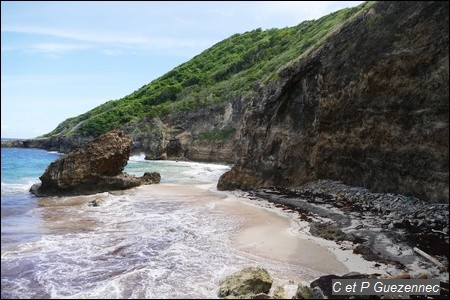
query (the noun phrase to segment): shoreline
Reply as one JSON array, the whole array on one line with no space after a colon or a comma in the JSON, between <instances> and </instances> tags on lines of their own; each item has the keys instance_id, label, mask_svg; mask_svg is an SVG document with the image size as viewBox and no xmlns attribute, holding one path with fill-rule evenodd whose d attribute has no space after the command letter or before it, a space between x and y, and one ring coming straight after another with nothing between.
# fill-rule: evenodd
<instances>
[{"instance_id":1,"label":"shoreline","mask_svg":"<svg viewBox=\"0 0 450 300\"><path fill-rule=\"evenodd\" d=\"M191 185L161 184L157 186L147 186L148 189L165 193L174 193L200 197L193 201L205 204L213 202L216 209L228 215L238 216L241 221L239 228L230 238L232 249L256 261L270 261L280 266L277 270L267 268L274 280L272 291L277 287L283 287L288 295L294 295L298 284L308 285L312 282L320 282L330 276L368 276L372 278L407 278L401 276L409 276L413 278L438 278L444 283L448 282L448 273L434 266L415 253L405 253L405 257L413 258L413 262L404 266L385 259L381 256L369 259L362 253L355 251L361 245L361 241L340 241L328 240L311 233L311 220L304 220L302 214L288 207L283 207L263 198L255 199L255 194L241 191L218 191L214 184ZM393 252L389 245L382 244L386 252ZM350 221L350 227L356 227L355 218ZM263 263L256 265L248 265L255 267L265 267ZM327 221L325 217L320 221Z\"/></svg>"},{"instance_id":2,"label":"shoreline","mask_svg":"<svg viewBox=\"0 0 450 300\"><path fill-rule=\"evenodd\" d=\"M362 255L354 252L359 243L348 241L339 241L329 240L311 234L311 220L304 220L301 212L295 211L292 207L276 205L274 199L269 199L256 195L260 199L255 199L255 194L241 191L218 191L214 184L190 184L162 183L142 186L129 190L108 193L112 195L123 194L135 197L144 197L148 195L169 196L186 196L186 202L195 203L202 205L213 205L214 209L228 215L232 215L240 220L239 230L230 236L230 240L234 249L250 257L258 257L263 259L276 261L283 264L305 268L315 275L302 279L306 282L314 277L328 274L343 275L350 272L355 272L367 274L380 274L385 276L396 275L404 273L405 269L398 268L398 266L385 261L375 259L367 260ZM60 198L47 197L39 199L39 206L74 206L88 204L94 200L100 203L107 197L107 193L101 193L97 195L65 197L62 203ZM409 265L407 271L415 275L425 270L416 262ZM324 222L331 220L326 218L320 218Z\"/></svg>"},{"instance_id":3,"label":"shoreline","mask_svg":"<svg viewBox=\"0 0 450 300\"><path fill-rule=\"evenodd\" d=\"M375 264L389 266L384 269L389 276L394 276L407 272L413 275L420 273L427 273L429 278L437 278L444 282L449 281L448 262L448 204L430 203L394 194L373 193L363 188L347 186L340 182L328 180L320 180L308 184L294 190L270 188L253 191L250 195L257 198L262 198L285 209L297 211L303 220L308 220L311 236L317 236L319 243L328 244L332 247L346 248ZM431 260L423 255L423 251L430 256Z\"/></svg>"},{"instance_id":4,"label":"shoreline","mask_svg":"<svg viewBox=\"0 0 450 300\"><path fill-rule=\"evenodd\" d=\"M274 279L273 287L283 286L289 295L294 295L298 284L308 285L319 278L330 275L344 276L355 272L370 275L376 274L385 278L405 273L404 269L392 264L364 259L363 255L353 252L359 244L349 241L335 241L316 236L310 232L313 223L318 220L329 222L332 218L319 217L299 211L287 206L274 203L256 195L256 192L233 191L218 191L214 183L192 184L163 183L152 185L147 185L123 191L109 192L94 195L57 198L42 198L38 200L39 207L49 207L48 213L43 215L47 222L46 230L56 233L88 232L93 230L101 219L96 220L98 215L107 213L112 217L117 206L128 202L131 208L136 200L143 205L152 205L153 195L157 199L166 198L178 205L186 207L188 211L204 206L209 218L229 218L228 222L237 225L224 236L230 247L221 250L236 253L243 258L236 264L232 263L218 266L209 279L214 282L207 289L217 296L215 288L219 288L219 280L243 267L242 262L248 262L250 266L266 268ZM64 209L66 216L68 211L63 207L69 207L70 211L91 212L87 215L81 213L75 218L65 218L57 211ZM410 266L407 271L414 277L425 270L417 263ZM350 228L358 227L359 225L353 218L350 222ZM93 200L98 201L99 207L90 207ZM337 210L326 207L331 213L339 215ZM214 254L205 261L214 263ZM120 245L110 251L123 251ZM189 221L189 214L180 216L183 223L185 215ZM281 197L273 191L269 195ZM130 214L134 214L135 210L130 210ZM135 222L133 218L126 222ZM436 278L432 272L427 273ZM104 204L106 210L101 210ZM214 235L214 230L208 234ZM105 234L110 231L106 228ZM171 234L176 231L167 231ZM120 226L114 222L114 226Z\"/></svg>"},{"instance_id":5,"label":"shoreline","mask_svg":"<svg viewBox=\"0 0 450 300\"><path fill-rule=\"evenodd\" d=\"M307 281L318 275L333 274L343 275L349 272L384 273L381 267L373 267L374 263L363 259L360 255L354 254L334 243L309 234L308 222L302 221L296 212L289 212L272 205L268 202L262 206L253 200L247 192L237 191L218 191L213 184L199 184L195 185L162 183L163 184L143 186L135 188L133 194L149 193L161 196L188 196L192 199L185 201L199 203L203 205L213 204L215 210L238 217L241 221L239 225L239 230L231 235L230 240L235 250L252 257L276 261L282 264L305 268L315 274L302 280Z\"/></svg>"}]
</instances>

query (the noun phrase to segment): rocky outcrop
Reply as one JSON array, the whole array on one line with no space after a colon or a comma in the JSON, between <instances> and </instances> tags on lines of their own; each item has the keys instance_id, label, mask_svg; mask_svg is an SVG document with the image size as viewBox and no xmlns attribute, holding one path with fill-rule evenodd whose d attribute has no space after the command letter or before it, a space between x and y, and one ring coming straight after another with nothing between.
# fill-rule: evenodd
<instances>
[{"instance_id":1,"label":"rocky outcrop","mask_svg":"<svg viewBox=\"0 0 450 300\"><path fill-rule=\"evenodd\" d=\"M230 295L224 298L233 299L356 299L402 299L402 295L383 295L379 293L375 295L347 295L333 295L333 280L352 280L375 279L379 280L394 279L432 279L427 272L421 272L413 274L401 272L396 275L378 274L379 273L368 274L364 274L357 272L350 272L341 276L332 274L320 276L309 283L307 282L302 282L297 285L294 293L287 293L283 287L279 286L275 289L272 295L266 293L252 294L248 294ZM448 299L449 291L448 282L440 281L440 295L427 295L427 298L432 299ZM294 285L294 281L289 280L289 285Z\"/></svg>"},{"instance_id":2,"label":"rocky outcrop","mask_svg":"<svg viewBox=\"0 0 450 300\"><path fill-rule=\"evenodd\" d=\"M139 178L143 184L153 184L160 183L161 177L159 173L155 172L145 172L143 176Z\"/></svg>"},{"instance_id":3,"label":"rocky outcrop","mask_svg":"<svg viewBox=\"0 0 450 300\"><path fill-rule=\"evenodd\" d=\"M67 153L77 148L84 147L94 139L91 137L77 137L55 136L57 137L44 138L28 139L6 140L1 140L1 147L8 148L35 148L44 149L50 151L56 151L62 153Z\"/></svg>"},{"instance_id":4,"label":"rocky outcrop","mask_svg":"<svg viewBox=\"0 0 450 300\"><path fill-rule=\"evenodd\" d=\"M170 114L161 119L157 118L149 118L143 120L136 126L140 128L149 128L150 130L144 133L132 134L134 142L132 148L133 153L145 152L147 159L167 159L188 160L208 162L224 162L231 163L233 160L233 141L237 125L241 121L243 114L243 106L241 98L233 101L222 103L206 108L202 108L185 112L178 112ZM133 128L126 128L127 131L133 132Z\"/></svg>"},{"instance_id":5,"label":"rocky outcrop","mask_svg":"<svg viewBox=\"0 0 450 300\"><path fill-rule=\"evenodd\" d=\"M159 183L160 178L159 174L148 173L141 178L122 173L125 166L128 162L132 140L121 131L112 131L98 137L85 147L75 150L53 162L49 165L44 173L40 178L41 184L33 185L30 191L37 196L62 196L71 195L90 194L112 190L122 190L149 183Z\"/></svg>"},{"instance_id":6,"label":"rocky outcrop","mask_svg":"<svg viewBox=\"0 0 450 300\"><path fill-rule=\"evenodd\" d=\"M328 179L339 180L350 185L366 187L376 192L392 192L420 198L427 201L448 203L449 199L449 107L448 2L394 2L382 1L374 4L370 10L357 16L329 38L322 46L301 56L298 61L279 71L279 78L259 90L259 95L253 99L252 107L246 112L235 142L235 167L222 176L218 185L218 189L249 188L265 186L295 187L317 179Z\"/></svg>"},{"instance_id":7,"label":"rocky outcrop","mask_svg":"<svg viewBox=\"0 0 450 300\"><path fill-rule=\"evenodd\" d=\"M242 298L247 299L262 293L264 294L268 294L272 285L273 280L269 274L266 269L253 267L249 267L243 269L240 271L229 276L223 280L220 284L219 297L223 298L225 297Z\"/></svg>"}]
</instances>

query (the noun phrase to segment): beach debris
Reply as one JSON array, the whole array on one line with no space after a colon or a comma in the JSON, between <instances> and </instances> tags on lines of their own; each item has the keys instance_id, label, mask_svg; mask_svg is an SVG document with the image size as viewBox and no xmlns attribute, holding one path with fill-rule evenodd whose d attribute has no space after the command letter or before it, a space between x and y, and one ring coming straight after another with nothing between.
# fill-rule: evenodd
<instances>
[{"instance_id":1,"label":"beach debris","mask_svg":"<svg viewBox=\"0 0 450 300\"><path fill-rule=\"evenodd\" d=\"M428 254L416 247L414 247L413 250L420 255L424 257L435 264L436 265L441 268L444 268L444 265L435 258Z\"/></svg>"}]
</instances>

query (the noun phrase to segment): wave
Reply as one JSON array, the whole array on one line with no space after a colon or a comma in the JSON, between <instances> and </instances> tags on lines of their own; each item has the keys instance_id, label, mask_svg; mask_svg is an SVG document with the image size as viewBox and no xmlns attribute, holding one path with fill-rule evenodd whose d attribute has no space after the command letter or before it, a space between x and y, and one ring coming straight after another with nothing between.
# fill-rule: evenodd
<instances>
[{"instance_id":1,"label":"wave","mask_svg":"<svg viewBox=\"0 0 450 300\"><path fill-rule=\"evenodd\" d=\"M101 203L100 207L93 207L88 204L38 206L29 214L42 217L41 230L47 232L39 238L2 249L2 274L14 274L24 279L9 281L2 278L2 298L30 298L38 295L44 298L199 298L216 298L219 278L246 266L258 264L286 277L293 274L308 275L309 270L302 270L297 266L248 255L238 250L230 237L237 233L245 221L241 215L229 213L221 196L216 198L207 192L186 193L184 186L174 187L177 193L151 193L152 187L127 191L117 196L106 193L99 195L77 197L89 200L99 196ZM62 198L50 201L71 200L77 199Z\"/></svg>"},{"instance_id":2,"label":"wave","mask_svg":"<svg viewBox=\"0 0 450 300\"><path fill-rule=\"evenodd\" d=\"M21 193L28 192L32 185L41 182L37 179L30 179L25 182L19 183L13 183L1 182L1 190L2 194L5 193L13 194L14 193Z\"/></svg>"},{"instance_id":3,"label":"wave","mask_svg":"<svg viewBox=\"0 0 450 300\"><path fill-rule=\"evenodd\" d=\"M60 155L64 155L64 153L61 153L57 151L47 151L47 153L56 154Z\"/></svg>"},{"instance_id":4,"label":"wave","mask_svg":"<svg viewBox=\"0 0 450 300\"><path fill-rule=\"evenodd\" d=\"M137 155L133 155L129 157L129 161L145 161L145 155L146 157L145 153L141 153Z\"/></svg>"},{"instance_id":5,"label":"wave","mask_svg":"<svg viewBox=\"0 0 450 300\"><path fill-rule=\"evenodd\" d=\"M146 172L157 172L161 174L161 182L164 183L193 184L197 184L216 183L221 175L230 169L229 166L217 164L181 161L163 160L145 160L145 154L130 156L130 160L124 171L135 176L141 176Z\"/></svg>"}]
</instances>

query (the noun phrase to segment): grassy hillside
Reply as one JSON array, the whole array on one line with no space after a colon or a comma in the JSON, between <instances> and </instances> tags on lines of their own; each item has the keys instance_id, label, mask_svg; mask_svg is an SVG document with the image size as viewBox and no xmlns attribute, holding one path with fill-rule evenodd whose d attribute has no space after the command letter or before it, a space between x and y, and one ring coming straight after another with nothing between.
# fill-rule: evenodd
<instances>
[{"instance_id":1,"label":"grassy hillside","mask_svg":"<svg viewBox=\"0 0 450 300\"><path fill-rule=\"evenodd\" d=\"M264 83L277 76L277 70L281 67L300 56L304 52L314 48L323 43L328 35L334 31L353 16L369 8L369 2L357 7L338 11L313 21L306 21L294 27L279 29L262 30L258 29L241 34L236 34L220 42L159 78L142 87L131 94L120 99L107 102L79 116L67 119L43 137L60 135L91 136L96 136L115 128L131 127L143 118L154 117L160 117L175 111L187 111L240 97L244 98L251 96L253 87L259 83Z\"/></svg>"}]
</instances>

